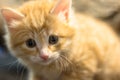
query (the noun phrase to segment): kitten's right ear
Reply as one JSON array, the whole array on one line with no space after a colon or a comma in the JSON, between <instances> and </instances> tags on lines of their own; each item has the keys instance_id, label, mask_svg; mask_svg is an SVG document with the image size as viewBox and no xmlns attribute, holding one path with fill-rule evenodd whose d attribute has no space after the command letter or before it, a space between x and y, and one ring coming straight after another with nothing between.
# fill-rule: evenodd
<instances>
[{"instance_id":1,"label":"kitten's right ear","mask_svg":"<svg viewBox=\"0 0 120 80\"><path fill-rule=\"evenodd\" d=\"M1 8L1 13L3 16L3 17L5 20L8 26L9 25L10 25L13 20L17 21L22 19L24 16L24 15L17 11L9 8L3 8L2 10Z\"/></svg>"}]
</instances>

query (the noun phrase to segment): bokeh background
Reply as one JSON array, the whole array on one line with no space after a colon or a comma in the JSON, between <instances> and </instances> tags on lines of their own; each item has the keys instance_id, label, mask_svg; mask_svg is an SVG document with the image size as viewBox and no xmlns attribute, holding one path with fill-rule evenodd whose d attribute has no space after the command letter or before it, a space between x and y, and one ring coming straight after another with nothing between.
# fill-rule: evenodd
<instances>
[{"instance_id":1,"label":"bokeh background","mask_svg":"<svg viewBox=\"0 0 120 80\"><path fill-rule=\"evenodd\" d=\"M120 35L120 0L73 0L73 5L75 10L79 12L84 14L89 15L103 21L108 24L111 25L111 26L115 32L119 35ZM4 23L1 15L0 13L0 80L26 80L27 73L27 69L19 64L15 58L11 56L9 51L7 50L3 36L5 35L4 27ZM19 6L25 2L29 0L0 0L0 8L8 6L11 7L15 8Z\"/></svg>"}]
</instances>

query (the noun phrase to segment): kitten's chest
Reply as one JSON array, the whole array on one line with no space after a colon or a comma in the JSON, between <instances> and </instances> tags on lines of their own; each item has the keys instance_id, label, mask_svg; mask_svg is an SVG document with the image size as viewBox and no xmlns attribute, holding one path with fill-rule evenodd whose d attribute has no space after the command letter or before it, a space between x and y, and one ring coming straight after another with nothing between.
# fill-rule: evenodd
<instances>
[{"instance_id":1,"label":"kitten's chest","mask_svg":"<svg viewBox=\"0 0 120 80\"><path fill-rule=\"evenodd\" d=\"M46 71L46 70L40 73L40 74L42 78L42 80L58 80L58 78L59 78L61 73L54 70L50 71Z\"/></svg>"}]
</instances>

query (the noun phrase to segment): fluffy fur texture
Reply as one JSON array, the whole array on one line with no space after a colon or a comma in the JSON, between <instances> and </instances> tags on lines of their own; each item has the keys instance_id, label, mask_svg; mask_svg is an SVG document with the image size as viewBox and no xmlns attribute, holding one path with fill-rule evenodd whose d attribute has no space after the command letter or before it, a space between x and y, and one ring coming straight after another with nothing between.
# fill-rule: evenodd
<instances>
[{"instance_id":1,"label":"fluffy fur texture","mask_svg":"<svg viewBox=\"0 0 120 80\"><path fill-rule=\"evenodd\" d=\"M70 0L59 0L59 2L54 2L48 1L42 0L44 1L31 1L24 4L23 6L16 10L6 8L2 10L3 17L4 17L8 26L6 28L7 33L6 36L6 40L9 47L15 57L30 70L29 80L119 80L120 74L120 63L119 59L120 55L120 44L119 39L113 31L105 24L86 15L78 14L73 14L70 7L71 3ZM53 45L49 44L49 40L48 40L50 35L54 35L58 36L58 41L57 43ZM36 44L37 45L31 48L26 45L26 41L30 39L33 39ZM50 57L46 60L45 60L40 57L42 54L47 56Z\"/></svg>"}]
</instances>

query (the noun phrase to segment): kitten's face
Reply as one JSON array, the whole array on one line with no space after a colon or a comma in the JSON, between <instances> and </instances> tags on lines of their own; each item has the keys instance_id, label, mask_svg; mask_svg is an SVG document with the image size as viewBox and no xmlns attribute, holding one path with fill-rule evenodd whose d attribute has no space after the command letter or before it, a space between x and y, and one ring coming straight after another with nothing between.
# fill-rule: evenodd
<instances>
[{"instance_id":1,"label":"kitten's face","mask_svg":"<svg viewBox=\"0 0 120 80\"><path fill-rule=\"evenodd\" d=\"M67 57L69 50L70 52L71 47L72 39L74 31L73 30L68 24L60 19L59 18L57 15L62 10L63 6L54 8L58 10L54 10L53 9L53 13L50 13L51 9L49 5L50 4L44 3L34 2L32 3L27 4L29 5L22 6L24 7L20 9L20 13L19 14L15 11L7 10L6 9L3 11L3 15L4 15L6 20L8 24L8 32L7 36L10 38L7 41L9 42L11 50L12 50L14 55L21 59L23 61L30 63L36 63L44 65L50 64L50 63L54 62L63 56L65 56ZM67 17L63 19L67 19ZM62 15L63 17L64 15L64 14ZM16 19L14 20L11 19ZM63 11L66 14L65 15L67 14ZM57 14L55 14L56 12ZM58 8L60 9L57 9ZM55 13L54 12L55 11Z\"/></svg>"},{"instance_id":2,"label":"kitten's face","mask_svg":"<svg viewBox=\"0 0 120 80\"><path fill-rule=\"evenodd\" d=\"M33 25L31 25L27 26L28 21L23 22L25 21L18 23L20 24L16 24L16 27L14 31L9 33L11 34L11 44L15 55L23 59L23 60L27 60L28 62L37 63L45 65L50 64L50 63L55 61L61 57L62 56L66 56L70 49L72 40L73 30L66 24L61 21L56 17L52 15L48 15L50 16L47 16L45 22L44 21L43 25L37 25L37 27L36 27Z\"/></svg>"}]
</instances>

